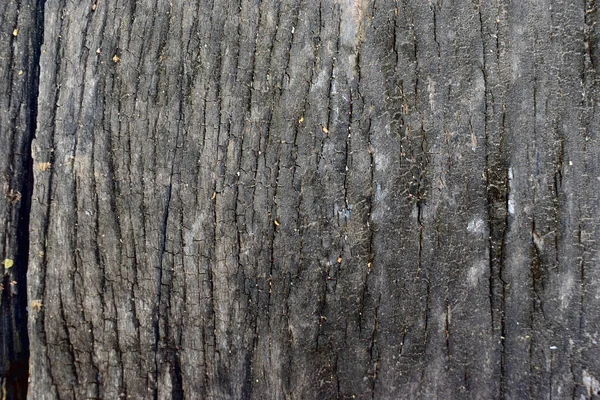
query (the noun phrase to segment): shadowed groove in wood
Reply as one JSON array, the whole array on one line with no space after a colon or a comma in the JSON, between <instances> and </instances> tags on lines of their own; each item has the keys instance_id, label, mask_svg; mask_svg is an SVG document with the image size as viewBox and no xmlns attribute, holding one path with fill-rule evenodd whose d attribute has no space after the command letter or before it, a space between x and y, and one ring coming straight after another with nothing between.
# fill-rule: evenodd
<instances>
[{"instance_id":1,"label":"shadowed groove in wood","mask_svg":"<svg viewBox=\"0 0 600 400\"><path fill-rule=\"evenodd\" d=\"M0 70L2 86L0 97L2 113L0 117L0 147L4 150L0 165L0 183L2 194L0 200L2 260L10 260L2 264L2 278L0 282L0 392L7 398L21 399L27 396L29 345L27 326L27 278L29 243L29 226L33 176L31 154L31 142L35 134L37 111L40 47L43 39L44 1L4 2L0 8L0 34L2 38L0 48Z\"/></svg>"}]
</instances>

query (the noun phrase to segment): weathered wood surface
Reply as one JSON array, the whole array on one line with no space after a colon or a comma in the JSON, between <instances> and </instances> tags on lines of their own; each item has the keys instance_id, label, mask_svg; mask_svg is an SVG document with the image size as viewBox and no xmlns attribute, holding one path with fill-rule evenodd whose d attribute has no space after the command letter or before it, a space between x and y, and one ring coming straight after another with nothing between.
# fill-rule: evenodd
<instances>
[{"instance_id":1,"label":"weathered wood surface","mask_svg":"<svg viewBox=\"0 0 600 400\"><path fill-rule=\"evenodd\" d=\"M21 161L24 171L33 171L28 264L5 271L5 277L27 268L30 355L29 398L241 398L272 399L377 398L598 398L600 391L600 248L600 186L598 88L598 11L596 1L421 0L225 1L80 1L48 0L22 22L29 38L44 36L42 47L19 48L24 59L39 51L39 77L27 77L21 104L4 92L1 97L37 110L32 168L12 148L2 160L3 180L29 181L7 166ZM3 117L2 142L18 135L26 151L28 128ZM1 58L4 83L19 85L15 61ZM5 232L15 232L14 217L20 210L2 199ZM18 44L2 17L2 57ZM12 296L5 286L2 293L2 317ZM25 3L2 3L8 9Z\"/></svg>"}]
</instances>

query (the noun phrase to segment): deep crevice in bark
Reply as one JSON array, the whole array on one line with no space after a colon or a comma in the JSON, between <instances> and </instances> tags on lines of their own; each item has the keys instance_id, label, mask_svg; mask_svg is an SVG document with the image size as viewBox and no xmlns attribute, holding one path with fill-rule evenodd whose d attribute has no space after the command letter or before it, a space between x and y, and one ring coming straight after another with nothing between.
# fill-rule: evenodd
<instances>
[{"instance_id":1,"label":"deep crevice in bark","mask_svg":"<svg viewBox=\"0 0 600 400\"><path fill-rule=\"evenodd\" d=\"M12 290L1 291L5 297L1 303L4 309L0 311L0 315L7 316L14 324L8 330L2 329L3 335L7 335L9 369L1 379L3 384L3 397L9 399L26 399L29 376L29 350L27 298L27 277L29 249L29 227L33 188L33 163L31 147L36 132L39 77L39 63L43 41L44 11L45 0L38 0L32 13L33 21L33 30L31 34L31 39L30 59L27 64L31 68L25 88L27 100L26 106L29 111L26 132L26 153L16 154L16 158L21 164L15 167L23 173L23 179L19 182L18 191L21 195L16 230L16 250L15 263L20 267L15 270L11 283L8 279L11 275L6 275L3 284L6 289L15 284L17 287L16 294L12 296Z\"/></svg>"}]
</instances>

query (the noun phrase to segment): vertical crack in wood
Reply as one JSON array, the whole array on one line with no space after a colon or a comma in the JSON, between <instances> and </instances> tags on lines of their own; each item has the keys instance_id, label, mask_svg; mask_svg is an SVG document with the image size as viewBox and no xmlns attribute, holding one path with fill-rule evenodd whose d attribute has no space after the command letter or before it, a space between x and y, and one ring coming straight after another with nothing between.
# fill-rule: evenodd
<instances>
[{"instance_id":1,"label":"vertical crack in wood","mask_svg":"<svg viewBox=\"0 0 600 400\"><path fill-rule=\"evenodd\" d=\"M503 89L490 82L491 79L498 80L497 74L500 68L500 59L501 51L499 35L500 11L500 5L498 5L498 13L494 22L495 31L491 34L486 27L487 20L484 19L482 1L479 1L478 10L483 55L481 69L483 77L485 96L485 122L484 126L485 146L485 169L484 174L487 198L487 215L489 238L488 244L489 258L489 288L490 310L492 340L496 343L495 357L498 367L494 368L499 380L499 397L503 397L504 378L505 374L504 367L505 354L504 347L505 330L504 313L505 283L503 279L504 245L508 227L509 207L509 170L505 153L506 139L505 135L506 107L503 102ZM495 55L495 59L490 64L487 53ZM487 38L491 35L493 39L491 49Z\"/></svg>"},{"instance_id":2,"label":"vertical crack in wood","mask_svg":"<svg viewBox=\"0 0 600 400\"><path fill-rule=\"evenodd\" d=\"M10 53L7 58L8 65L3 61L0 69L12 73L17 79L6 82L3 104L9 105L10 109L3 109L0 125L11 124L2 127L3 134L10 132L12 141L10 167L13 175L3 189L9 201L8 206L11 211L11 218L6 220L7 236L13 237L1 244L7 258L14 258L14 266L10 271L6 270L0 286L0 318L2 325L0 329L0 386L4 397L12 399L25 399L27 395L29 374L29 354L27 278L29 250L29 228L33 189L33 161L31 153L32 142L36 133L38 99L39 63L44 31L44 0L34 0L6 4L8 12L1 18L3 33L11 29ZM12 15L16 16L14 21L5 21ZM15 14L9 11L14 7ZM17 99L17 108L13 108ZM9 156L8 149L4 149Z\"/></svg>"}]
</instances>

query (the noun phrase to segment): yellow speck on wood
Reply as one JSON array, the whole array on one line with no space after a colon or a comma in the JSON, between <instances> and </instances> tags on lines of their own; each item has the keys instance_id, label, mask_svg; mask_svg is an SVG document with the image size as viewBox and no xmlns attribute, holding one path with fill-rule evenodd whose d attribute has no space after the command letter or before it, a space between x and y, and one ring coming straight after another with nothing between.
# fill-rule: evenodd
<instances>
[{"instance_id":1,"label":"yellow speck on wood","mask_svg":"<svg viewBox=\"0 0 600 400\"><path fill-rule=\"evenodd\" d=\"M98 4L94 3L91 8L92 8L92 11L95 11L97 7L97 5Z\"/></svg>"},{"instance_id":2,"label":"yellow speck on wood","mask_svg":"<svg viewBox=\"0 0 600 400\"><path fill-rule=\"evenodd\" d=\"M44 251L39 251L39 257L42 258L43 258L45 254Z\"/></svg>"},{"instance_id":3,"label":"yellow speck on wood","mask_svg":"<svg viewBox=\"0 0 600 400\"><path fill-rule=\"evenodd\" d=\"M23 73L23 70L19 70L18 73L19 76L23 75L24 71Z\"/></svg>"},{"instance_id":4,"label":"yellow speck on wood","mask_svg":"<svg viewBox=\"0 0 600 400\"><path fill-rule=\"evenodd\" d=\"M322 130L325 134L328 134L329 132L329 130L325 127L323 127Z\"/></svg>"},{"instance_id":5,"label":"yellow speck on wood","mask_svg":"<svg viewBox=\"0 0 600 400\"><path fill-rule=\"evenodd\" d=\"M5 268L8 269L14 266L14 261L11 259L7 259L9 258L5 259L3 263Z\"/></svg>"},{"instance_id":6,"label":"yellow speck on wood","mask_svg":"<svg viewBox=\"0 0 600 400\"><path fill-rule=\"evenodd\" d=\"M338 257L337 260L338 263L342 263L342 257Z\"/></svg>"},{"instance_id":7,"label":"yellow speck on wood","mask_svg":"<svg viewBox=\"0 0 600 400\"><path fill-rule=\"evenodd\" d=\"M301 117L298 121L299 125L300 124L304 121L304 117Z\"/></svg>"},{"instance_id":8,"label":"yellow speck on wood","mask_svg":"<svg viewBox=\"0 0 600 400\"><path fill-rule=\"evenodd\" d=\"M101 48L97 48L96 53L99 54L101 53Z\"/></svg>"},{"instance_id":9,"label":"yellow speck on wood","mask_svg":"<svg viewBox=\"0 0 600 400\"><path fill-rule=\"evenodd\" d=\"M213 192L211 199L212 200L214 200L216 197L216 192Z\"/></svg>"},{"instance_id":10,"label":"yellow speck on wood","mask_svg":"<svg viewBox=\"0 0 600 400\"><path fill-rule=\"evenodd\" d=\"M14 35L12 36L16 36L14 37L18 36L19 30L20 29L14 29L12 34Z\"/></svg>"},{"instance_id":11,"label":"yellow speck on wood","mask_svg":"<svg viewBox=\"0 0 600 400\"><path fill-rule=\"evenodd\" d=\"M276 220L274 220L275 227L276 226L280 226L280 223Z\"/></svg>"},{"instance_id":12,"label":"yellow speck on wood","mask_svg":"<svg viewBox=\"0 0 600 400\"><path fill-rule=\"evenodd\" d=\"M43 172L44 172L50 169L51 165L51 163L49 162L41 162L43 163L38 163L38 169Z\"/></svg>"},{"instance_id":13,"label":"yellow speck on wood","mask_svg":"<svg viewBox=\"0 0 600 400\"><path fill-rule=\"evenodd\" d=\"M36 311L42 310L41 309L43 305L41 301L39 300L32 300L31 303L31 308Z\"/></svg>"},{"instance_id":14,"label":"yellow speck on wood","mask_svg":"<svg viewBox=\"0 0 600 400\"><path fill-rule=\"evenodd\" d=\"M120 57L117 57L119 56L115 54L113 58L112 57L113 62L118 63L120 61Z\"/></svg>"}]
</instances>

